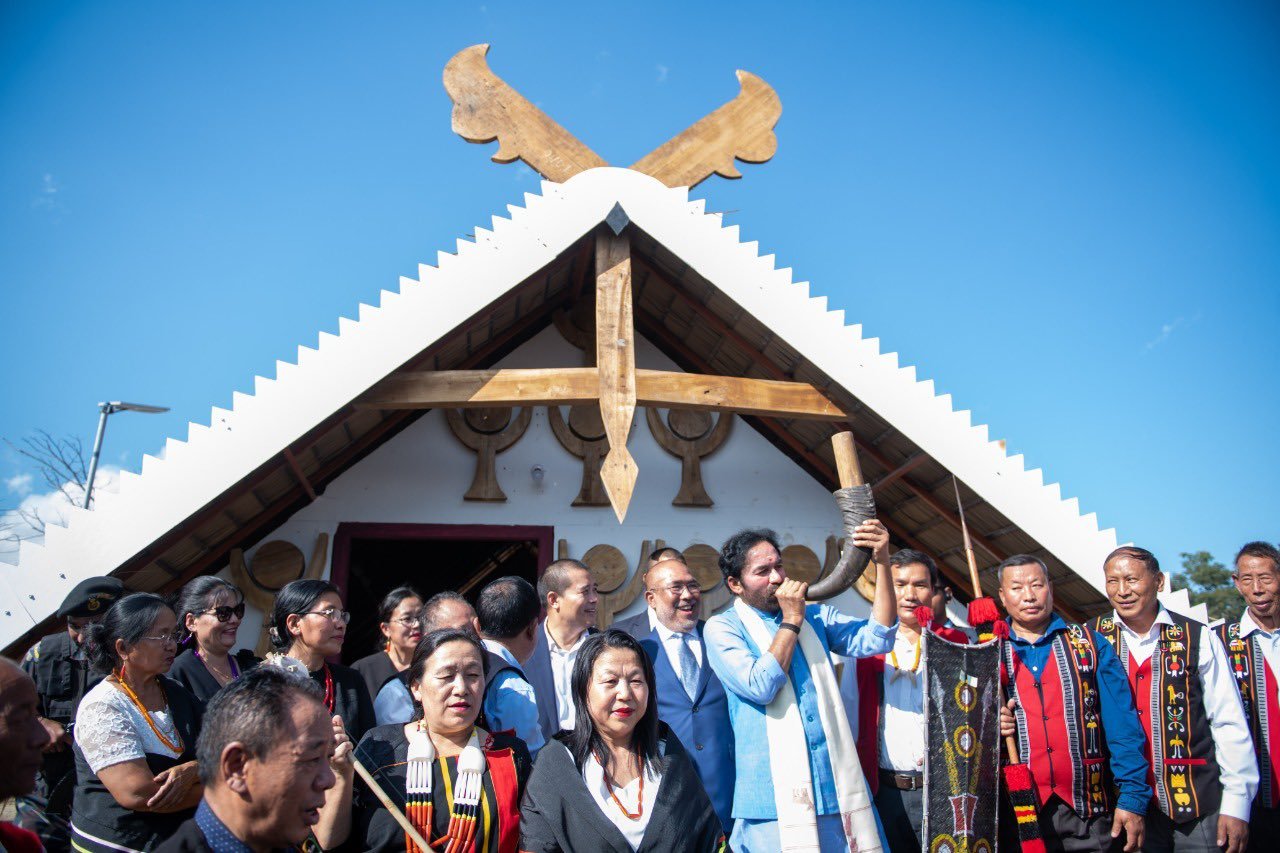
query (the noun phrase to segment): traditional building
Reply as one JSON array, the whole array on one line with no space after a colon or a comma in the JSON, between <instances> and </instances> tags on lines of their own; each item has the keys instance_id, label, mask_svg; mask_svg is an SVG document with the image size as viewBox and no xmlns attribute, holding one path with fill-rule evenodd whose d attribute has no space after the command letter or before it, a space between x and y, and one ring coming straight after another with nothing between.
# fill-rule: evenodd
<instances>
[{"instance_id":1,"label":"traditional building","mask_svg":"<svg viewBox=\"0 0 1280 853\"><path fill-rule=\"evenodd\" d=\"M143 462L141 473L123 473L117 493L100 492L93 510L72 509L67 527L48 527L43 543L23 543L17 566L0 566L0 643L13 655L51 627L51 615L71 586L86 576L113 573L134 590L172 591L199 573L221 573L245 587L252 607L239 636L254 647L272 590L300 575L329 577L342 588L355 615L346 652L356 658L372 650L372 605L388 588L407 581L427 594L446 588L475 592L489 578L512 572L532 578L559 553L584 559L598 571L602 624L643 605L635 567L658 541L684 550L705 586L708 610L728 600L715 566L715 548L742 525L773 526L783 537L789 572L815 578L835 562L840 519L830 493L838 484L830 437L852 429L863 473L896 543L935 554L958 595L969 596L954 481L981 565L991 565L1011 553L1034 552L1049 563L1061 610L1078 620L1106 610L1100 563L1117 538L990 436L951 401L818 296L691 195L689 188L714 172L734 176L733 159L768 160L780 104L763 80L741 73L742 94L631 168L611 168L488 71L482 46L459 53L446 71L457 131L472 141L500 140L499 161L521 158L551 181L436 261L348 319L245 393ZM834 599L850 612L867 613L866 597L855 590Z\"/></svg>"}]
</instances>

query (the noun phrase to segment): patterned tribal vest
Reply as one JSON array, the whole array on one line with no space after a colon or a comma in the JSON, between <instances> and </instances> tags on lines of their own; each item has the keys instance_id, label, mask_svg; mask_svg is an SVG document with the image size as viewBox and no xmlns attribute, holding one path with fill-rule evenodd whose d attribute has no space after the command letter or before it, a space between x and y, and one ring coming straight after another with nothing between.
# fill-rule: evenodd
<instances>
[{"instance_id":1,"label":"patterned tribal vest","mask_svg":"<svg viewBox=\"0 0 1280 853\"><path fill-rule=\"evenodd\" d=\"M1014 643L1003 643L1004 665L1009 695L1017 700L1016 716L1020 754L1029 765L1043 804L1055 793L1083 819L1111 812L1110 792L1113 787L1100 713L1100 700L1097 682L1097 651L1094 639L1083 626L1068 623L1068 630L1058 632L1052 641L1053 651L1038 681L1014 652Z\"/></svg>"},{"instance_id":2,"label":"patterned tribal vest","mask_svg":"<svg viewBox=\"0 0 1280 853\"><path fill-rule=\"evenodd\" d=\"M1229 666L1239 690L1249 720L1260 773L1260 785L1256 801L1265 807L1275 809L1280 802L1280 754L1280 710L1277 706L1277 677L1266 661L1255 635L1241 640L1240 626L1237 621L1214 629L1226 648Z\"/></svg>"},{"instance_id":3,"label":"patterned tribal vest","mask_svg":"<svg viewBox=\"0 0 1280 853\"><path fill-rule=\"evenodd\" d=\"M1148 738L1148 755L1157 800L1163 813L1175 823L1183 823L1218 811L1222 791L1212 735L1203 702L1203 687L1198 674L1199 648L1203 624L1166 610L1174 624L1159 624L1161 635L1148 662L1138 667L1129 650L1118 621L1111 616L1098 617L1094 629L1112 643L1128 675L1136 706Z\"/></svg>"}]
</instances>

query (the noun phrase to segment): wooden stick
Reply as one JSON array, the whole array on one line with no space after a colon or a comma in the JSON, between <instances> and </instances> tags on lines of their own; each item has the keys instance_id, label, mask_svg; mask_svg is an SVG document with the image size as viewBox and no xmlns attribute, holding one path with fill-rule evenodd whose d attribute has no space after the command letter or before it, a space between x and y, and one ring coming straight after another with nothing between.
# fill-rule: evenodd
<instances>
[{"instance_id":1,"label":"wooden stick","mask_svg":"<svg viewBox=\"0 0 1280 853\"><path fill-rule=\"evenodd\" d=\"M966 522L958 488L958 481L953 474L953 485L960 520L964 546L974 598L983 598L975 556Z\"/></svg>"},{"instance_id":2,"label":"wooden stick","mask_svg":"<svg viewBox=\"0 0 1280 853\"><path fill-rule=\"evenodd\" d=\"M432 848L370 773L352 753L351 759L355 770L391 815L410 838L425 853L431 853Z\"/></svg>"},{"instance_id":3,"label":"wooden stick","mask_svg":"<svg viewBox=\"0 0 1280 853\"><path fill-rule=\"evenodd\" d=\"M854 442L853 433L849 431L843 431L832 435L832 445L837 468L840 487L847 488L865 484Z\"/></svg>"}]
</instances>

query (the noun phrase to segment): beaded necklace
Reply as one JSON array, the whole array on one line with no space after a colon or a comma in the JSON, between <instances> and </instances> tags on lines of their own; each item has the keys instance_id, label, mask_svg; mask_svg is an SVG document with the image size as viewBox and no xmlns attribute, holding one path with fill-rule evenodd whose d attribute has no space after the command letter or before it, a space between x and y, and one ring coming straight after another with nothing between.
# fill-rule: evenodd
<instances>
[{"instance_id":1,"label":"beaded necklace","mask_svg":"<svg viewBox=\"0 0 1280 853\"><path fill-rule=\"evenodd\" d=\"M324 675L324 684L325 688L324 703L330 714L334 713L335 697L334 683L329 665L326 662L323 667Z\"/></svg>"},{"instance_id":2,"label":"beaded necklace","mask_svg":"<svg viewBox=\"0 0 1280 853\"><path fill-rule=\"evenodd\" d=\"M639 777L639 782L637 800L637 811L633 814L627 810L618 797L607 771L604 774L604 780L608 791L612 799L624 816L633 821L639 820L643 815L644 770L643 765Z\"/></svg>"},{"instance_id":3,"label":"beaded necklace","mask_svg":"<svg viewBox=\"0 0 1280 853\"><path fill-rule=\"evenodd\" d=\"M476 837L477 818L484 795L482 779L486 764L484 753L479 745L478 728L473 729L467 744L457 758L457 777L453 786L452 804L446 802L450 810L450 820L445 834L435 841L430 840L434 816L434 806L432 794L432 769L438 753L422 720L408 737L406 780L406 816L433 847L442 846L446 853L470 850ZM406 837L407 853L430 853L430 851L418 851L416 846Z\"/></svg>"},{"instance_id":4,"label":"beaded necklace","mask_svg":"<svg viewBox=\"0 0 1280 853\"><path fill-rule=\"evenodd\" d=\"M910 668L908 669L899 668L896 653L896 649L890 651L888 658L895 671L891 678L891 683L901 677L912 676L917 672L921 658L921 653L922 643L918 637L914 646L914 659Z\"/></svg>"},{"instance_id":5,"label":"beaded necklace","mask_svg":"<svg viewBox=\"0 0 1280 853\"><path fill-rule=\"evenodd\" d=\"M184 751L184 745L176 721L172 720L174 735L176 743L168 738L157 725L150 712L141 701L137 695L124 680L125 668L123 664L118 673L115 673L116 682L142 716L161 743L172 752L180 754ZM169 705L163 684L158 684L165 699L165 707L169 708Z\"/></svg>"},{"instance_id":6,"label":"beaded necklace","mask_svg":"<svg viewBox=\"0 0 1280 853\"><path fill-rule=\"evenodd\" d=\"M205 666L208 671L215 676L217 680L221 681L221 674L216 671L210 666L208 661L197 646L193 651L195 655ZM240 676L240 672L234 656L228 654L227 656L230 672L230 677L228 682L236 679Z\"/></svg>"}]
</instances>

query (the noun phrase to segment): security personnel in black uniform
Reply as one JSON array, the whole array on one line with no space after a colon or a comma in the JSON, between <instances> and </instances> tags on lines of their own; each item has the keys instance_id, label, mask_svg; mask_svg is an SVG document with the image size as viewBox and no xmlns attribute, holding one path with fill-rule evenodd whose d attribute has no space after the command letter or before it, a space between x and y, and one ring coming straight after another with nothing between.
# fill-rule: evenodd
<instances>
[{"instance_id":1,"label":"security personnel in black uniform","mask_svg":"<svg viewBox=\"0 0 1280 853\"><path fill-rule=\"evenodd\" d=\"M74 757L72 752L73 728L78 705L85 694L103 676L91 672L83 646L88 626L100 620L107 611L126 591L118 579L107 577L91 577L77 584L68 595L57 612L56 617L66 620L66 630L44 637L25 656L22 666L35 682L40 720L50 735L51 743L46 750L36 793L47 801L46 814L70 820L72 794L75 788ZM67 849L68 842L63 833L52 830L41 835L49 853Z\"/></svg>"}]
</instances>

